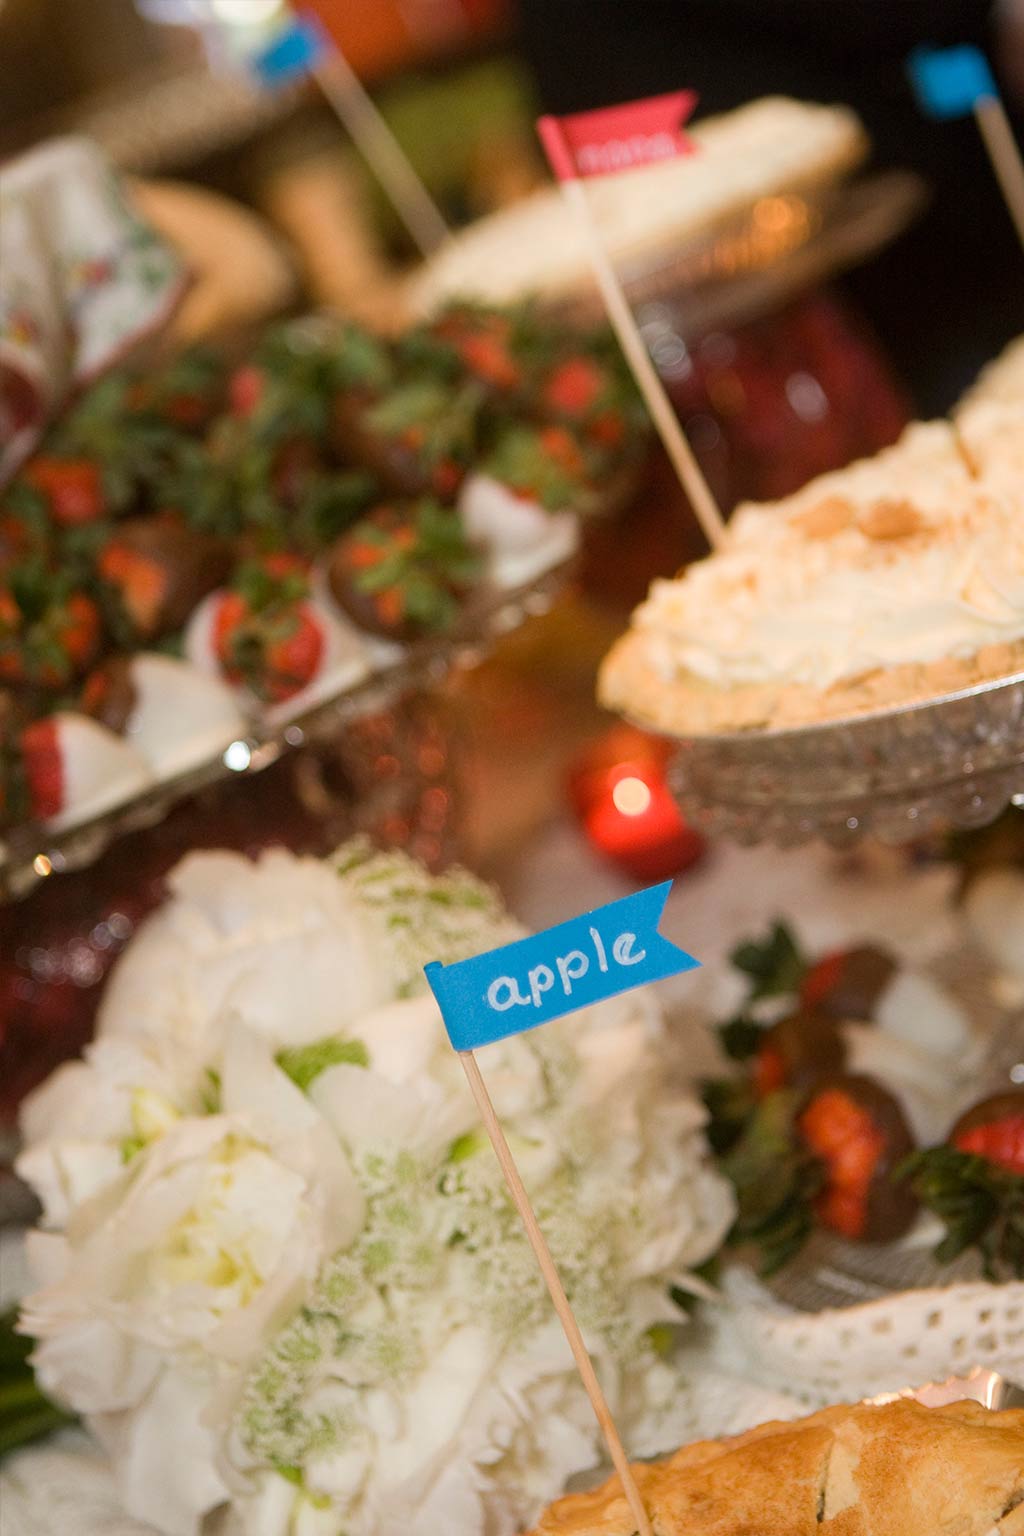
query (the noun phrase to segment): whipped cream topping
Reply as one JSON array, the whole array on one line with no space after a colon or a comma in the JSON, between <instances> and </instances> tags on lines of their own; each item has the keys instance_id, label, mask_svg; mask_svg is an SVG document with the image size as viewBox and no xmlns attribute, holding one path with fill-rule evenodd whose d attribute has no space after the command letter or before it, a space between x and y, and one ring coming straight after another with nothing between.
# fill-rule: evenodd
<instances>
[{"instance_id":1,"label":"whipped cream topping","mask_svg":"<svg viewBox=\"0 0 1024 1536\"><path fill-rule=\"evenodd\" d=\"M727 548L671 581L657 581L634 621L646 638L649 663L667 681L685 671L719 688L756 684L793 684L824 688L879 668L971 657L989 645L1024 640L1024 493L994 495L969 476L948 426L938 424L912 429L894 450L814 482L784 504L741 509L734 518Z\"/></svg>"},{"instance_id":2,"label":"whipped cream topping","mask_svg":"<svg viewBox=\"0 0 1024 1536\"><path fill-rule=\"evenodd\" d=\"M1024 487L1024 394L1018 402L981 400L963 410L957 417L957 428L963 450L972 467L982 480L997 488Z\"/></svg>"}]
</instances>

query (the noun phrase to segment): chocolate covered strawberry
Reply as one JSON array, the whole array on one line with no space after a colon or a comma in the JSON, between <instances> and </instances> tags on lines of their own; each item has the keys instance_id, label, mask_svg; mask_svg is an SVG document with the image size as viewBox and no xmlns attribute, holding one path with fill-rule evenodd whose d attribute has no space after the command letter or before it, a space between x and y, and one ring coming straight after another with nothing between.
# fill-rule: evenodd
<instances>
[{"instance_id":1,"label":"chocolate covered strawberry","mask_svg":"<svg viewBox=\"0 0 1024 1536\"><path fill-rule=\"evenodd\" d=\"M55 524L62 528L71 528L98 522L108 513L101 468L95 461L87 458L62 458L41 453L30 461L22 472L23 479L41 495Z\"/></svg>"},{"instance_id":2,"label":"chocolate covered strawberry","mask_svg":"<svg viewBox=\"0 0 1024 1536\"><path fill-rule=\"evenodd\" d=\"M530 324L526 313L505 313L471 305L457 305L448 309L420 334L414 333L399 350L408 357L438 366L448 356L464 371L500 396L520 391L526 381L531 344L535 339L535 327Z\"/></svg>"},{"instance_id":3,"label":"chocolate covered strawberry","mask_svg":"<svg viewBox=\"0 0 1024 1536\"><path fill-rule=\"evenodd\" d=\"M936 1250L936 1257L946 1263L973 1246L981 1251L987 1276L994 1279L1024 1278L1024 1087L1005 1090L978 1103L956 1121L944 1146L930 1148L915 1155L905 1169L906 1178L923 1205L941 1220L947 1232Z\"/></svg>"},{"instance_id":4,"label":"chocolate covered strawberry","mask_svg":"<svg viewBox=\"0 0 1024 1536\"><path fill-rule=\"evenodd\" d=\"M812 1009L802 1009L761 1032L753 1066L755 1089L759 1097L784 1087L808 1088L823 1078L841 1071L845 1062L846 1048L835 1021Z\"/></svg>"},{"instance_id":5,"label":"chocolate covered strawberry","mask_svg":"<svg viewBox=\"0 0 1024 1536\"><path fill-rule=\"evenodd\" d=\"M429 492L446 497L454 494L475 452L482 397L473 383L456 390L429 377L396 386L384 395L357 390L337 394L334 404L334 445L346 460L366 466L378 476L385 490L400 495L417 495Z\"/></svg>"},{"instance_id":6,"label":"chocolate covered strawberry","mask_svg":"<svg viewBox=\"0 0 1024 1536\"><path fill-rule=\"evenodd\" d=\"M66 578L33 565L16 569L0 590L0 681L32 685L47 689L61 689L88 667L99 648L101 631L100 613L94 600L85 593L75 589Z\"/></svg>"},{"instance_id":7,"label":"chocolate covered strawberry","mask_svg":"<svg viewBox=\"0 0 1024 1536\"><path fill-rule=\"evenodd\" d=\"M827 954L808 970L801 983L800 994L804 1003L839 1021L871 1019L881 997L898 972L899 966L895 958L877 946L863 945Z\"/></svg>"},{"instance_id":8,"label":"chocolate covered strawberry","mask_svg":"<svg viewBox=\"0 0 1024 1536\"><path fill-rule=\"evenodd\" d=\"M460 602L479 572L479 558L468 544L458 513L429 500L410 508L379 507L338 540L331 552L327 576L333 597L361 628L397 639L408 640L427 633L440 633L451 629L459 613Z\"/></svg>"},{"instance_id":9,"label":"chocolate covered strawberry","mask_svg":"<svg viewBox=\"0 0 1024 1536\"><path fill-rule=\"evenodd\" d=\"M533 499L550 511L559 511L579 507L592 492L586 458L574 435L562 426L535 427L513 424L501 432L493 448L480 463L479 472L502 484L516 494Z\"/></svg>"},{"instance_id":10,"label":"chocolate covered strawberry","mask_svg":"<svg viewBox=\"0 0 1024 1536\"><path fill-rule=\"evenodd\" d=\"M92 719L72 712L60 712L27 725L19 740L27 792L29 814L33 819L53 823L57 829L103 812L141 791L150 781L149 771L142 759L128 743Z\"/></svg>"},{"instance_id":11,"label":"chocolate covered strawberry","mask_svg":"<svg viewBox=\"0 0 1024 1536\"><path fill-rule=\"evenodd\" d=\"M960 1117L950 1133L949 1144L960 1151L981 1158L995 1167L1004 1169L1012 1174L1024 1177L1024 1087L987 1098Z\"/></svg>"},{"instance_id":12,"label":"chocolate covered strawberry","mask_svg":"<svg viewBox=\"0 0 1024 1536\"><path fill-rule=\"evenodd\" d=\"M175 513L159 513L123 521L96 555L96 571L106 597L114 631L125 641L151 639L179 628L205 595L219 586L231 565L230 547L220 538L189 527Z\"/></svg>"},{"instance_id":13,"label":"chocolate covered strawberry","mask_svg":"<svg viewBox=\"0 0 1024 1536\"><path fill-rule=\"evenodd\" d=\"M908 1187L893 1176L913 1149L914 1141L898 1101L874 1080L857 1074L838 1075L816 1086L795 1122L800 1139L822 1166L824 1182L814 1204L817 1221L848 1238L871 1242L887 1241L902 1235L913 1222L918 1204Z\"/></svg>"},{"instance_id":14,"label":"chocolate covered strawberry","mask_svg":"<svg viewBox=\"0 0 1024 1536\"><path fill-rule=\"evenodd\" d=\"M578 354L565 357L555 365L544 381L540 397L542 408L556 418L584 432L596 445L611 450L622 448L630 432L640 426L642 419L631 394L609 368L594 357Z\"/></svg>"},{"instance_id":15,"label":"chocolate covered strawberry","mask_svg":"<svg viewBox=\"0 0 1024 1536\"><path fill-rule=\"evenodd\" d=\"M325 651L324 629L311 602L308 573L303 563L290 555L276 555L245 563L235 575L231 587L213 597L209 640L223 676L232 684L246 686L257 698L269 702L285 701L307 687L318 673Z\"/></svg>"},{"instance_id":16,"label":"chocolate covered strawberry","mask_svg":"<svg viewBox=\"0 0 1024 1536\"><path fill-rule=\"evenodd\" d=\"M226 392L226 364L216 353L202 348L196 348L182 354L159 370L133 382L128 390L127 401L129 412L148 415L185 432L201 432L223 406Z\"/></svg>"},{"instance_id":17,"label":"chocolate covered strawberry","mask_svg":"<svg viewBox=\"0 0 1024 1536\"><path fill-rule=\"evenodd\" d=\"M157 653L109 656L89 674L83 685L79 702L82 711L119 736L125 737L158 778L164 779L205 762L237 738L246 736L248 727L230 688L218 677L204 673L190 663Z\"/></svg>"}]
</instances>

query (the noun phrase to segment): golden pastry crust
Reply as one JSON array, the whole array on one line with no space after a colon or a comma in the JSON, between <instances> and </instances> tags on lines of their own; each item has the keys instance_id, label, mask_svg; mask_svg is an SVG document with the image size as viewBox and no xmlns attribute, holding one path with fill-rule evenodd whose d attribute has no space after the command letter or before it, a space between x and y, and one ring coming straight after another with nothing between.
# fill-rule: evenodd
<instances>
[{"instance_id":1,"label":"golden pastry crust","mask_svg":"<svg viewBox=\"0 0 1024 1536\"><path fill-rule=\"evenodd\" d=\"M971 1401L928 1409L911 1399L888 1404L830 1408L793 1423L769 1423L733 1439L688 1446L665 1461L635 1469L656 1536L994 1536L1018 1536L1024 1516L1024 1410L990 1411ZM545 1514L531 1536L634 1536L635 1527L616 1478L599 1490L558 1500Z\"/></svg>"},{"instance_id":2,"label":"golden pastry crust","mask_svg":"<svg viewBox=\"0 0 1024 1536\"><path fill-rule=\"evenodd\" d=\"M904 705L919 703L1024 671L1024 640L987 646L969 658L945 658L939 661L877 669L843 680L824 690L786 683L761 683L721 688L685 671L670 680L659 675L649 658L650 636L642 630L631 630L617 642L603 662L599 677L600 703L640 723L672 735L693 736L771 728L776 729L834 722Z\"/></svg>"}]
</instances>

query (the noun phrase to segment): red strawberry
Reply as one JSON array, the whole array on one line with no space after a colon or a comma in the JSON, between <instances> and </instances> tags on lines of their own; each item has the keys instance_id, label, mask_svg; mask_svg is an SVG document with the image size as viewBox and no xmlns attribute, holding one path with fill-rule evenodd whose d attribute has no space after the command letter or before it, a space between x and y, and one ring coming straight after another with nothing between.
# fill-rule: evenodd
<instances>
[{"instance_id":1,"label":"red strawberry","mask_svg":"<svg viewBox=\"0 0 1024 1536\"><path fill-rule=\"evenodd\" d=\"M73 593L65 604L64 613L57 626L57 633L76 674L84 670L95 654L98 647L101 627L99 610L91 598L81 593Z\"/></svg>"},{"instance_id":2,"label":"red strawberry","mask_svg":"<svg viewBox=\"0 0 1024 1536\"><path fill-rule=\"evenodd\" d=\"M32 617L27 619L11 592L0 590L0 678L15 682L31 683L50 688L61 688L87 667L98 649L101 629L99 610L86 594L73 592L66 597L42 596Z\"/></svg>"},{"instance_id":3,"label":"red strawberry","mask_svg":"<svg viewBox=\"0 0 1024 1536\"><path fill-rule=\"evenodd\" d=\"M571 357L558 365L548 379L543 392L544 403L552 410L575 419L586 415L593 407L607 387L607 379L598 364L586 357Z\"/></svg>"},{"instance_id":4,"label":"red strawberry","mask_svg":"<svg viewBox=\"0 0 1024 1536\"><path fill-rule=\"evenodd\" d=\"M891 1174L913 1149L913 1140L899 1104L886 1090L869 1078L850 1074L837 1076L819 1086L796 1121L800 1137L824 1166L825 1182L815 1206L819 1222L850 1239L885 1242L901 1235L912 1222L918 1206L906 1185L895 1182Z\"/></svg>"},{"instance_id":5,"label":"red strawberry","mask_svg":"<svg viewBox=\"0 0 1024 1536\"><path fill-rule=\"evenodd\" d=\"M493 334L477 333L464 338L457 349L469 370L482 380L500 390L512 391L522 383L522 371L512 358L502 340Z\"/></svg>"},{"instance_id":6,"label":"red strawberry","mask_svg":"<svg viewBox=\"0 0 1024 1536\"><path fill-rule=\"evenodd\" d=\"M235 416L243 419L252 416L265 396L267 381L266 373L263 369L253 364L239 366L231 376L228 387L228 396L231 413Z\"/></svg>"},{"instance_id":7,"label":"red strawberry","mask_svg":"<svg viewBox=\"0 0 1024 1536\"><path fill-rule=\"evenodd\" d=\"M97 574L117 599L122 619L126 620L131 633L120 638L149 640L180 627L204 596L216 589L227 573L231 558L230 547L218 537L187 527L175 513L166 512L125 520L96 557Z\"/></svg>"},{"instance_id":8,"label":"red strawberry","mask_svg":"<svg viewBox=\"0 0 1024 1536\"><path fill-rule=\"evenodd\" d=\"M44 718L26 727L21 736L22 757L29 797L30 813L34 819L43 820L58 814L64 804L64 781L62 755L56 721Z\"/></svg>"},{"instance_id":9,"label":"red strawberry","mask_svg":"<svg viewBox=\"0 0 1024 1536\"><path fill-rule=\"evenodd\" d=\"M808 1088L823 1077L843 1070L845 1047L834 1021L812 1009L805 1008L773 1025L766 1031L754 1064L755 1090L759 1098L784 1086Z\"/></svg>"},{"instance_id":10,"label":"red strawberry","mask_svg":"<svg viewBox=\"0 0 1024 1536\"><path fill-rule=\"evenodd\" d=\"M213 625L213 648L226 677L235 684L247 684L259 697L271 702L281 702L295 695L315 677L324 652L324 631L308 601L308 584L303 564L294 556L279 553L242 568L237 577L237 590L225 592L217 602Z\"/></svg>"},{"instance_id":11,"label":"red strawberry","mask_svg":"<svg viewBox=\"0 0 1024 1536\"><path fill-rule=\"evenodd\" d=\"M977 1105L959 1120L950 1135L949 1143L959 1151L979 1157L1014 1174L1024 1176L1024 1088L994 1096Z\"/></svg>"},{"instance_id":12,"label":"red strawberry","mask_svg":"<svg viewBox=\"0 0 1024 1536\"><path fill-rule=\"evenodd\" d=\"M28 463L24 471L24 478L46 498L54 521L62 527L74 527L97 521L105 514L106 506L100 469L93 461L86 459L63 459L40 456Z\"/></svg>"},{"instance_id":13,"label":"red strawberry","mask_svg":"<svg viewBox=\"0 0 1024 1536\"><path fill-rule=\"evenodd\" d=\"M546 454L568 473L573 476L583 477L585 473L585 462L580 447L570 432L560 426L550 426L542 429L539 434L540 444Z\"/></svg>"},{"instance_id":14,"label":"red strawberry","mask_svg":"<svg viewBox=\"0 0 1024 1536\"><path fill-rule=\"evenodd\" d=\"M897 972L899 963L884 951L874 946L865 945L826 955L806 973L801 986L801 998L803 1002L838 1020L866 1020L872 1018L878 1000Z\"/></svg>"},{"instance_id":15,"label":"red strawberry","mask_svg":"<svg viewBox=\"0 0 1024 1536\"><path fill-rule=\"evenodd\" d=\"M133 628L140 637L149 638L156 634L159 627L159 615L166 595L167 573L153 557L144 554L119 541L114 541L104 548L97 559L97 570L104 582L118 590L124 608Z\"/></svg>"}]
</instances>

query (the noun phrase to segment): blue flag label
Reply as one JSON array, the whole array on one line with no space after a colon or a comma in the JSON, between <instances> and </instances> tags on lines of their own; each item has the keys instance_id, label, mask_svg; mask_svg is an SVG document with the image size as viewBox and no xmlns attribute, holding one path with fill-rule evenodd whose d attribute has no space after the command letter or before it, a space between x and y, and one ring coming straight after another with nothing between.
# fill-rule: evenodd
<instances>
[{"instance_id":1,"label":"blue flag label","mask_svg":"<svg viewBox=\"0 0 1024 1536\"><path fill-rule=\"evenodd\" d=\"M269 87L283 85L308 72L327 52L330 45L326 35L316 18L303 15L291 19L275 39L252 59L252 66L260 80Z\"/></svg>"},{"instance_id":2,"label":"blue flag label","mask_svg":"<svg viewBox=\"0 0 1024 1536\"><path fill-rule=\"evenodd\" d=\"M669 881L614 902L525 939L451 965L431 962L424 969L440 1008L454 1049L472 1050L653 981L696 968L701 963L662 936L657 930L671 886Z\"/></svg>"},{"instance_id":3,"label":"blue flag label","mask_svg":"<svg viewBox=\"0 0 1024 1536\"><path fill-rule=\"evenodd\" d=\"M979 101L997 97L998 91L988 60L980 49L971 44L943 49L917 48L908 58L908 70L919 104L924 112L939 119L950 119L970 114Z\"/></svg>"}]
</instances>

